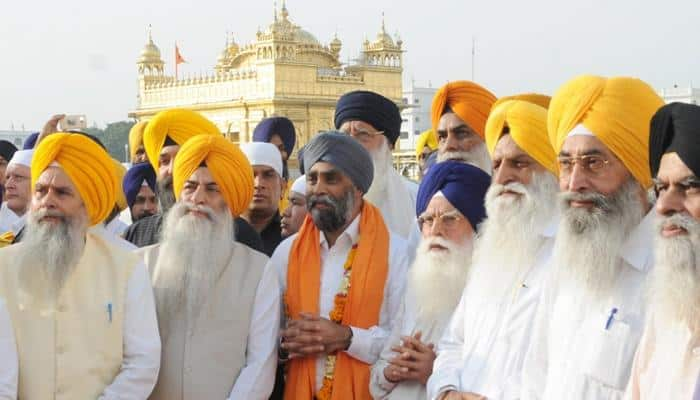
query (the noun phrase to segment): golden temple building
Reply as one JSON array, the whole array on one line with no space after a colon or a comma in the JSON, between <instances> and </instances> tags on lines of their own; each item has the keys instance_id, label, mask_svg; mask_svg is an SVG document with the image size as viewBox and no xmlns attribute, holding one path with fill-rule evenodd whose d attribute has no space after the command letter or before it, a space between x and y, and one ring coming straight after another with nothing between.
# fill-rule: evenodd
<instances>
[{"instance_id":1,"label":"golden temple building","mask_svg":"<svg viewBox=\"0 0 700 400\"><path fill-rule=\"evenodd\" d=\"M394 39L385 31L384 20L374 41L365 40L358 58L353 64L343 65L340 60L341 42L336 35L326 46L312 34L293 23L283 1L279 16L276 9L273 22L263 31L257 31L255 42L242 46L228 38L212 72L205 76L181 78L166 75L160 51L153 41L149 31L148 40L137 62L138 72L138 92L136 109L130 112L128 116L141 120L147 120L161 110L176 107L183 107L198 111L213 121L226 136L235 142L246 142L251 140L253 130L262 119L271 116L286 116L294 123L297 135L297 149L305 144L313 135L333 128L334 109L337 100L344 93L356 90L370 90L381 94L400 104L402 100L403 43L398 37Z\"/></svg>"}]
</instances>

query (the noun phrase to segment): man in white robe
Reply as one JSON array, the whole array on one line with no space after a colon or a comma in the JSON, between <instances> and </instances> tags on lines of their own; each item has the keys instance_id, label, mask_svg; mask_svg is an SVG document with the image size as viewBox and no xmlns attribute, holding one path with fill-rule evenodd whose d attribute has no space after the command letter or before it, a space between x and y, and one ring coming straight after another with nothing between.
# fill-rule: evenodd
<instances>
[{"instance_id":1,"label":"man in white robe","mask_svg":"<svg viewBox=\"0 0 700 400\"><path fill-rule=\"evenodd\" d=\"M8 164L5 173L5 186L4 201L0 209L0 233L11 232L13 236L16 236L24 226L26 213L31 199L30 169L33 150L20 150L15 152Z\"/></svg>"}]
</instances>

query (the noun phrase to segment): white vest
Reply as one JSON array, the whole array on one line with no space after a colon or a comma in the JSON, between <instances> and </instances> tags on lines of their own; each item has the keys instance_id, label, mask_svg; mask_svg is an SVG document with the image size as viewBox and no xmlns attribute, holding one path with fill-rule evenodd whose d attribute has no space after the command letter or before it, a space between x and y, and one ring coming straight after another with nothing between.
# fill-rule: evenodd
<instances>
[{"instance_id":1,"label":"white vest","mask_svg":"<svg viewBox=\"0 0 700 400\"><path fill-rule=\"evenodd\" d=\"M25 247L22 243L0 249L0 297L5 297L16 337L19 360L19 398L24 400L65 399L96 399L119 373L122 364L124 307L128 280L133 269L141 260L136 255L117 248L98 236L88 233L83 255L61 291L55 309L44 309L34 304L19 287L19 267L12 262Z\"/></svg>"},{"instance_id":2,"label":"white vest","mask_svg":"<svg viewBox=\"0 0 700 400\"><path fill-rule=\"evenodd\" d=\"M205 304L200 315L190 320L184 310L175 321L168 321L169 335L162 339L161 366L157 383L150 399L155 400L210 399L223 399L228 397L241 370L245 365L248 335L257 288L268 258L263 254L236 242L232 244L233 250L231 259ZM157 285L158 273L155 269L160 245L155 245L143 248L139 252L143 254L150 271L154 287ZM159 325L163 326L164 322L159 315Z\"/></svg>"}]
</instances>

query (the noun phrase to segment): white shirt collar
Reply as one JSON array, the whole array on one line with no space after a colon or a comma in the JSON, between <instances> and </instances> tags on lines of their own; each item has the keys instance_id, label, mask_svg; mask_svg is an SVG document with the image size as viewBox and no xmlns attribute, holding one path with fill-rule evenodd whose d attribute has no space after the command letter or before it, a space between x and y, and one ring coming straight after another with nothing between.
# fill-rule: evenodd
<instances>
[{"instance_id":1,"label":"white shirt collar","mask_svg":"<svg viewBox=\"0 0 700 400\"><path fill-rule=\"evenodd\" d=\"M653 255L653 241L654 217L655 211L653 206L636 228L632 231L620 250L620 256L628 263L639 271L645 271L651 263Z\"/></svg>"},{"instance_id":2,"label":"white shirt collar","mask_svg":"<svg viewBox=\"0 0 700 400\"><path fill-rule=\"evenodd\" d=\"M341 238L345 237L351 241L351 245L357 243L359 236L359 221L361 214L360 212L355 218L347 228L343 232L336 241L336 244ZM324 233L322 231L319 237L319 242L322 247L328 247L328 243Z\"/></svg>"}]
</instances>

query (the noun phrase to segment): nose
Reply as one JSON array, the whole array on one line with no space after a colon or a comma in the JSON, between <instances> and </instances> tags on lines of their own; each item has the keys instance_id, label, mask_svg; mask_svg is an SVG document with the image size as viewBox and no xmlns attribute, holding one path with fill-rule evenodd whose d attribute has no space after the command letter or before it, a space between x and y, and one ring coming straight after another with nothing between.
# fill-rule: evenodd
<instances>
[{"instance_id":1,"label":"nose","mask_svg":"<svg viewBox=\"0 0 700 400\"><path fill-rule=\"evenodd\" d=\"M682 196L677 192L679 191L669 189L659 194L658 199L656 205L656 211L658 215L665 216L669 216L681 212L685 210L684 203Z\"/></svg>"},{"instance_id":2,"label":"nose","mask_svg":"<svg viewBox=\"0 0 700 400\"><path fill-rule=\"evenodd\" d=\"M508 166L506 162L502 162L497 169L494 169L494 173L492 179L493 183L502 185L506 185L512 182L516 181L515 176L513 169Z\"/></svg>"},{"instance_id":3,"label":"nose","mask_svg":"<svg viewBox=\"0 0 700 400\"><path fill-rule=\"evenodd\" d=\"M448 132L447 136L445 139L445 150L448 151L460 151L460 141L457 139L455 135L450 132Z\"/></svg>"},{"instance_id":4,"label":"nose","mask_svg":"<svg viewBox=\"0 0 700 400\"><path fill-rule=\"evenodd\" d=\"M206 195L204 186L200 185L199 184L197 188L194 192L192 196L192 202L196 205L206 205Z\"/></svg>"},{"instance_id":5,"label":"nose","mask_svg":"<svg viewBox=\"0 0 700 400\"><path fill-rule=\"evenodd\" d=\"M587 173L585 171L578 163L575 163L568 174L562 173L560 176L560 188L563 190L573 192L583 192L590 189L590 184Z\"/></svg>"}]
</instances>

